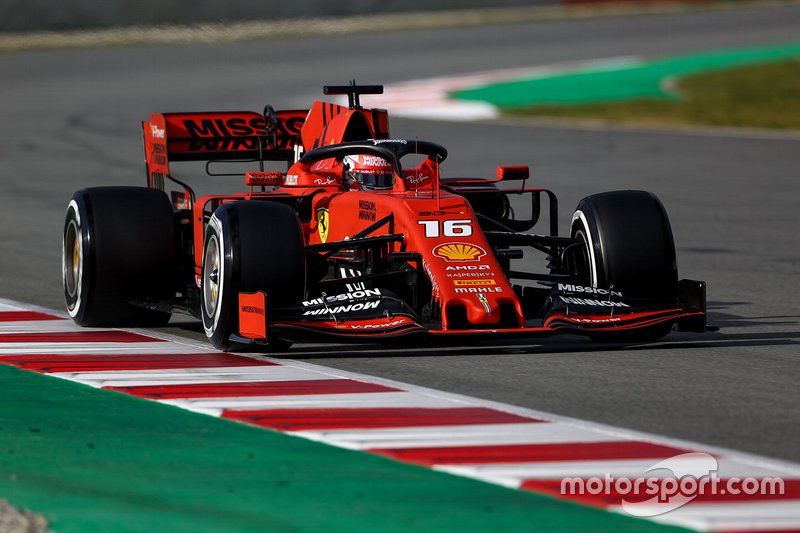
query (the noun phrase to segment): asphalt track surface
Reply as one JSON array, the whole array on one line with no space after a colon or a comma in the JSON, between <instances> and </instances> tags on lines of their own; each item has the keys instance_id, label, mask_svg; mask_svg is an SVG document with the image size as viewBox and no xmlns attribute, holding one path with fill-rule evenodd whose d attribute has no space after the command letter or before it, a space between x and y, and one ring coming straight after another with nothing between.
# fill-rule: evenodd
<instances>
[{"instance_id":1,"label":"asphalt track surface","mask_svg":"<svg viewBox=\"0 0 800 533\"><path fill-rule=\"evenodd\" d=\"M542 341L485 342L468 346L371 347L299 345L288 356L320 364L575 417L796 461L800 460L800 290L800 240L795 212L800 190L797 175L800 135L774 135L499 122L460 124L395 119L392 136L426 138L450 148L446 169L449 175L491 175L496 164L531 164L535 184L550 187L559 195L563 228L579 198L594 192L627 188L652 190L662 199L672 219L681 277L707 280L711 323L722 328L718 334L671 334L664 342L647 346L604 345L569 336ZM73 190L94 185L144 184L140 122L154 111L260 109L267 102L276 107L304 107L320 94L321 84L350 81L390 83L425 77L627 55L662 56L712 48L753 46L796 41L800 35L800 6L706 13L632 16L494 27L241 42L221 45L148 46L0 54L0 162L0 296L58 309L63 305L60 284L60 238L64 210ZM189 324L167 328L173 333L197 337L196 327Z\"/></svg>"}]
</instances>

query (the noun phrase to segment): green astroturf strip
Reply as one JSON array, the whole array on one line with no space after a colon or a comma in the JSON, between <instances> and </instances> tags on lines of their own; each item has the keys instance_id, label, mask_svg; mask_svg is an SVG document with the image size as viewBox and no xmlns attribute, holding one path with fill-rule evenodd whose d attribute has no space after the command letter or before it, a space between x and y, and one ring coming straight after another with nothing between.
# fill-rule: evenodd
<instances>
[{"instance_id":1,"label":"green astroturf strip","mask_svg":"<svg viewBox=\"0 0 800 533\"><path fill-rule=\"evenodd\" d=\"M528 531L547 532L590 531L620 532L683 531L542 496L465 479L363 453L341 449L179 409L0 365L0 497L45 516L55 532L140 531L200 532L205 531Z\"/></svg>"},{"instance_id":2,"label":"green astroturf strip","mask_svg":"<svg viewBox=\"0 0 800 533\"><path fill-rule=\"evenodd\" d=\"M676 95L669 92L667 80L697 73L796 57L800 56L800 43L785 44L787 45L747 49L727 50L680 56L649 62L623 64L616 68L604 65L597 69L585 68L577 71L556 73L547 77L512 81L469 89L450 94L456 99L484 101L501 108L524 107L553 104L576 104L592 102L607 102L638 98L677 99Z\"/></svg>"}]
</instances>

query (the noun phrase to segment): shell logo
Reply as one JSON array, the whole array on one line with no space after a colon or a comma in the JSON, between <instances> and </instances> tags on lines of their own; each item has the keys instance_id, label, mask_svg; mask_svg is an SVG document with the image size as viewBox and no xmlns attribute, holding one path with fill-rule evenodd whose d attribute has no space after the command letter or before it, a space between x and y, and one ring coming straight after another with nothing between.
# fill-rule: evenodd
<instances>
[{"instance_id":1,"label":"shell logo","mask_svg":"<svg viewBox=\"0 0 800 533\"><path fill-rule=\"evenodd\" d=\"M433 251L434 255L444 258L447 261L477 261L486 254L485 250L478 246L465 243L447 243L435 247Z\"/></svg>"}]
</instances>

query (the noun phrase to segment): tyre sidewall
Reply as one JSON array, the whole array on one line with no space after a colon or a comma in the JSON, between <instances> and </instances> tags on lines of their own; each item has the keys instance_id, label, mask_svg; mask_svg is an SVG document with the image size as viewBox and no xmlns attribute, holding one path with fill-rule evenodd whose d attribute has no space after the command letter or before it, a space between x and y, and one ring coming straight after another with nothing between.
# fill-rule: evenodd
<instances>
[{"instance_id":1,"label":"tyre sidewall","mask_svg":"<svg viewBox=\"0 0 800 533\"><path fill-rule=\"evenodd\" d=\"M68 314L79 324L83 324L85 320L89 303L84 296L91 293L91 288L85 286L95 277L91 271L93 261L89 256L91 249L89 245L90 240L89 231L88 211L84 196L76 194L68 205L63 232L62 247L62 282ZM68 245L68 236L71 229L74 229L78 260L77 271L77 278L74 282L74 291L68 287L73 284L68 280L70 264Z\"/></svg>"},{"instance_id":2,"label":"tyre sidewall","mask_svg":"<svg viewBox=\"0 0 800 533\"><path fill-rule=\"evenodd\" d=\"M592 231L592 228L597 228L597 224L592 210L583 200L573 215L571 226L571 237L583 241L586 248L588 267L588 279L582 281L593 287L603 287L607 282L605 272L605 265L601 239L597 231Z\"/></svg>"},{"instance_id":3,"label":"tyre sidewall","mask_svg":"<svg viewBox=\"0 0 800 533\"><path fill-rule=\"evenodd\" d=\"M238 294L238 290L233 287L234 271L233 263L235 256L231 247L233 238L231 234L235 224L230 215L230 211L226 209L218 209L212 216L206 228L203 248L204 252L202 269L203 275L200 291L201 297L201 314L204 330L212 345L219 349L228 349L231 345L229 339L230 335L238 325L238 320L233 299ZM205 251L212 239L217 239L219 272L218 292L214 312L210 313L206 305L205 293L207 280L205 275L206 267L206 260Z\"/></svg>"}]
</instances>

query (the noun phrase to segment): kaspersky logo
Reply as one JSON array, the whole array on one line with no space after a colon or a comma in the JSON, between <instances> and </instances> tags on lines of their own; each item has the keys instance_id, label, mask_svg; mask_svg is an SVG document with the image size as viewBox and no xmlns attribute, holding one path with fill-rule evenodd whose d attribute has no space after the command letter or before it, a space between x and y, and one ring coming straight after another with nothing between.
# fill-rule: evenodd
<instances>
[{"instance_id":1,"label":"kaspersky logo","mask_svg":"<svg viewBox=\"0 0 800 533\"><path fill-rule=\"evenodd\" d=\"M466 243L447 243L438 246L433 249L433 254L444 259L449 262L470 261L477 261L486 254L485 250L478 246Z\"/></svg>"}]
</instances>

